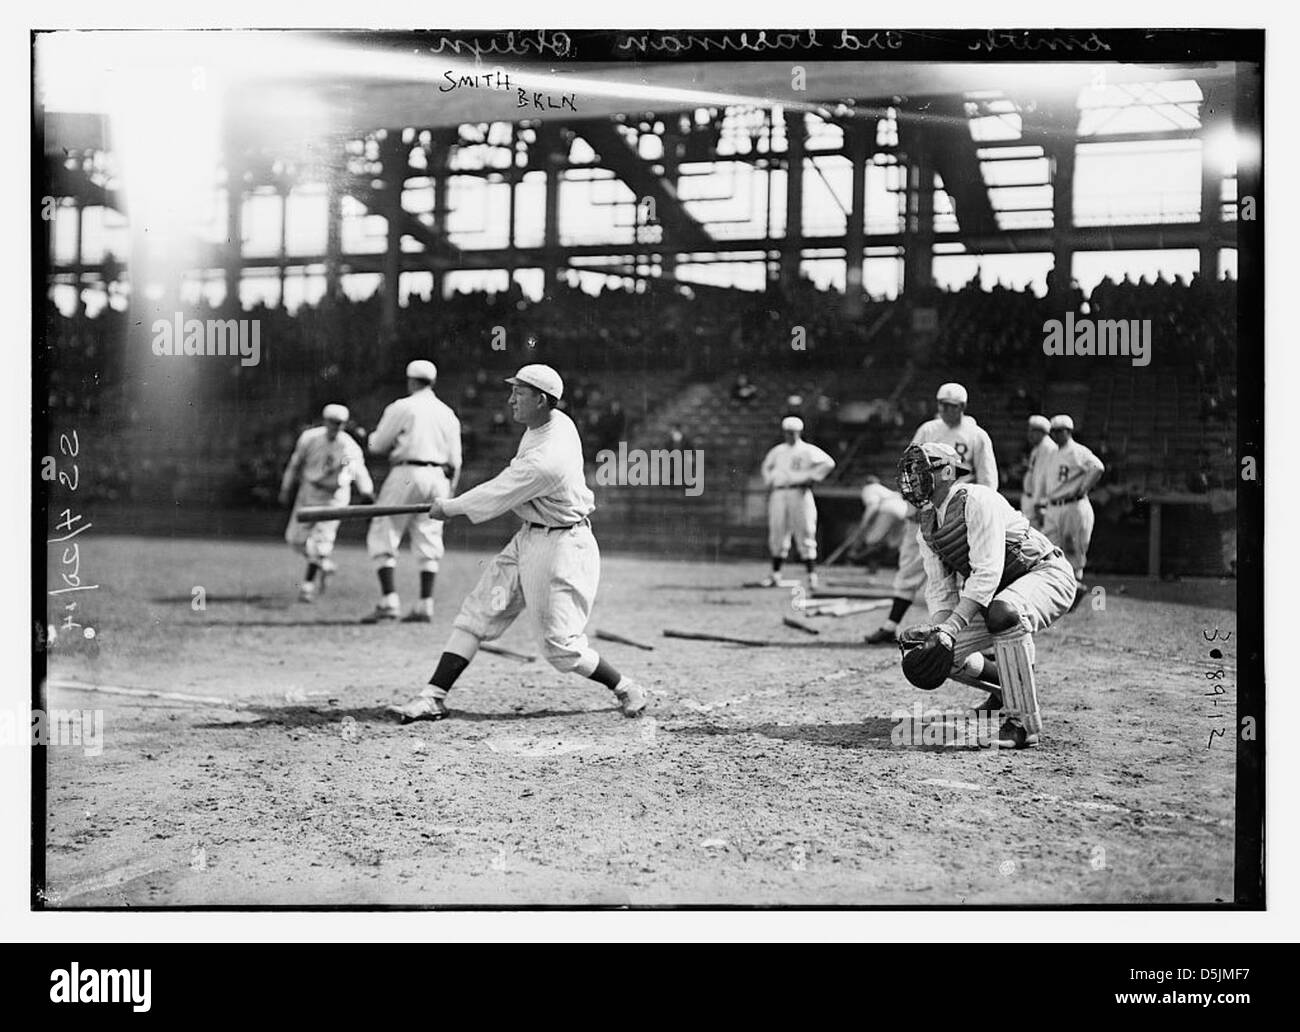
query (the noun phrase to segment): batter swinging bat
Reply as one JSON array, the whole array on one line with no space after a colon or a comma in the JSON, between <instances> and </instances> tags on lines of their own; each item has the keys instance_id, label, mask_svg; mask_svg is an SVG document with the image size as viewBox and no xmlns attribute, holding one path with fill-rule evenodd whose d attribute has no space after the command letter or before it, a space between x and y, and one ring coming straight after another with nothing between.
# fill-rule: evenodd
<instances>
[{"instance_id":1,"label":"batter swinging bat","mask_svg":"<svg viewBox=\"0 0 1300 1032\"><path fill-rule=\"evenodd\" d=\"M305 523L336 520L370 518L383 516L404 515L427 513L430 507L428 503L421 504L387 505L304 506L295 513L295 520Z\"/></svg>"}]
</instances>

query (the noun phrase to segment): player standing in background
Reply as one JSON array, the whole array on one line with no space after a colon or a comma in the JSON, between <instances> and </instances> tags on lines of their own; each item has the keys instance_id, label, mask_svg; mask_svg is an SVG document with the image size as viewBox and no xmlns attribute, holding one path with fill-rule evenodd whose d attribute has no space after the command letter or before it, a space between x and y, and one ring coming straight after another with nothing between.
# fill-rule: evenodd
<instances>
[{"instance_id":1,"label":"player standing in background","mask_svg":"<svg viewBox=\"0 0 1300 1032\"><path fill-rule=\"evenodd\" d=\"M926 597L931 623L904 630L900 642L904 675L919 689L934 690L950 677L991 692L981 709L1007 711L996 743L1001 747L1021 748L1037 744L1042 729L1033 667L1035 652L1032 634L1044 630L1069 609L1074 596L1073 574L1065 557L993 488L957 481L965 470L954 451L944 444L909 445L899 463L899 489L920 512L919 546L926 574ZM991 646L996 657L991 661L981 653Z\"/></svg>"},{"instance_id":2,"label":"player standing in background","mask_svg":"<svg viewBox=\"0 0 1300 1032\"><path fill-rule=\"evenodd\" d=\"M1073 568L1077 583L1075 606L1086 592L1083 578L1094 522L1094 514L1088 494L1104 472L1104 465L1091 450L1073 439L1074 424L1070 415L1060 414L1053 417L1050 423L1050 434L1056 448L1040 481L1044 492L1038 501L1045 505L1044 532L1054 545L1061 548Z\"/></svg>"},{"instance_id":3,"label":"player standing in background","mask_svg":"<svg viewBox=\"0 0 1300 1032\"><path fill-rule=\"evenodd\" d=\"M956 383L944 383L937 392L939 415L918 427L911 444L941 443L952 447L965 471L960 482L973 482L997 491L998 475L992 443L987 433L965 412L968 396L965 387ZM914 508L908 516L912 526L904 535L900 549L898 570L892 588L894 596L890 613L880 628L865 638L867 644L897 644L897 627L925 584L925 572L914 530L919 518Z\"/></svg>"},{"instance_id":4,"label":"player standing in background","mask_svg":"<svg viewBox=\"0 0 1300 1032\"><path fill-rule=\"evenodd\" d=\"M578 673L612 690L625 717L637 717L648 705L644 689L618 672L591 648L585 630L598 588L601 555L588 518L594 507L594 496L585 482L582 444L573 421L556 407L564 391L560 375L549 366L531 363L505 382L512 384L510 403L514 420L527 426L513 460L502 473L455 498L433 501L430 513L437 519L466 515L476 525L512 511L523 523L503 550L488 564L475 588L463 603L428 687L411 703L391 708L404 722L442 719L450 715L444 700L482 643L500 637L526 607L530 613L546 658L558 671Z\"/></svg>"},{"instance_id":5,"label":"player standing in background","mask_svg":"<svg viewBox=\"0 0 1300 1032\"><path fill-rule=\"evenodd\" d=\"M1049 437L1050 422L1044 415L1033 415L1028 418L1027 440L1030 447L1026 468L1022 482L1022 492L1020 510L1035 528L1042 530L1044 503L1039 498L1046 493L1047 485L1044 478L1050 468L1050 458L1057 450L1056 443Z\"/></svg>"},{"instance_id":6,"label":"player standing in background","mask_svg":"<svg viewBox=\"0 0 1300 1032\"><path fill-rule=\"evenodd\" d=\"M341 404L327 404L322 411L324 425L305 429L299 437L283 475L279 498L281 505L293 504L293 512L285 531L285 540L307 558L307 568L298 596L300 602L314 602L319 591L323 591L336 567L331 557L339 525L338 520L302 523L296 519L296 512L304 506L349 504L353 483L363 503L373 502L373 484L360 446L343 428L349 418L349 410Z\"/></svg>"},{"instance_id":7,"label":"player standing in background","mask_svg":"<svg viewBox=\"0 0 1300 1032\"><path fill-rule=\"evenodd\" d=\"M406 367L409 395L388 405L368 442L371 455L387 455L391 468L378 497L378 505L400 505L429 502L453 495L462 465L461 425L457 416L433 391L438 371L431 361L417 359ZM367 537L367 550L377 567L381 598L374 611L361 619L368 624L399 619L400 602L395 583L396 556L404 535L409 531L411 552L417 557L420 577L420 598L403 622L428 622L432 621L434 582L444 550L442 522L428 515L377 517L371 521Z\"/></svg>"},{"instance_id":8,"label":"player standing in background","mask_svg":"<svg viewBox=\"0 0 1300 1032\"><path fill-rule=\"evenodd\" d=\"M769 550L773 570L762 583L767 586L783 586L779 572L794 540L807 572L807 588L817 588L816 560L817 556L817 511L811 485L825 479L836 463L824 450L802 439L803 420L796 416L787 416L780 423L785 440L771 449L764 458L761 469L763 479L769 490Z\"/></svg>"}]
</instances>

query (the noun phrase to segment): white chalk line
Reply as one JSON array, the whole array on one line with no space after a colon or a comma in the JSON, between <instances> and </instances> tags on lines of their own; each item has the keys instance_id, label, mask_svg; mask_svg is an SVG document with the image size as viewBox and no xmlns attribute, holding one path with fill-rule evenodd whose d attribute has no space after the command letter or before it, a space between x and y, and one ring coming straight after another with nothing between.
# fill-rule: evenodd
<instances>
[{"instance_id":1,"label":"white chalk line","mask_svg":"<svg viewBox=\"0 0 1300 1032\"><path fill-rule=\"evenodd\" d=\"M154 698L198 704L235 708L242 704L233 699L213 696L206 696L150 689L133 688L113 685L97 685L77 681L65 680L48 682L48 687L56 689L101 693L143 698Z\"/></svg>"},{"instance_id":2,"label":"white chalk line","mask_svg":"<svg viewBox=\"0 0 1300 1032\"><path fill-rule=\"evenodd\" d=\"M1049 803L1078 809L1145 817L1163 817L1181 820L1187 820L1208 825L1230 827L1233 821L1227 819L1213 818L1200 815L1168 810L1146 810L1127 807L1120 805L1073 799L1051 794L1011 796L1011 802L1028 803ZM986 786L973 783L936 778L922 779L920 784L967 790L984 790Z\"/></svg>"},{"instance_id":3,"label":"white chalk line","mask_svg":"<svg viewBox=\"0 0 1300 1032\"><path fill-rule=\"evenodd\" d=\"M176 865L172 863L159 863L156 858L131 862L98 875L74 883L64 891L54 891L47 887L44 898L51 906L60 906L76 898L96 892L115 887L148 875L171 869Z\"/></svg>"}]
</instances>

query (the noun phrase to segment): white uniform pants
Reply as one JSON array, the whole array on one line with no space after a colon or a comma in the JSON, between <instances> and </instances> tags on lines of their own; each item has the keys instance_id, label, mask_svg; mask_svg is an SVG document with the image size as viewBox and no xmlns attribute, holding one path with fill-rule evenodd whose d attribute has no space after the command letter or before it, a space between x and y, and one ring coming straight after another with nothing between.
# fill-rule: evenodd
<instances>
[{"instance_id":1,"label":"white uniform pants","mask_svg":"<svg viewBox=\"0 0 1300 1032\"><path fill-rule=\"evenodd\" d=\"M297 511L303 507L328 505L335 506L348 504L351 489L345 488L335 492L328 492L304 483L299 486L293 506L293 511L284 534L286 542L312 562L318 564L332 554L340 522L336 520L310 523L299 522L296 518Z\"/></svg>"},{"instance_id":2,"label":"white uniform pants","mask_svg":"<svg viewBox=\"0 0 1300 1032\"><path fill-rule=\"evenodd\" d=\"M1048 505L1045 514L1044 533L1053 544L1062 549L1074 570L1077 579L1082 580L1095 520L1093 508L1087 498L1061 505Z\"/></svg>"},{"instance_id":3,"label":"white uniform pants","mask_svg":"<svg viewBox=\"0 0 1300 1032\"><path fill-rule=\"evenodd\" d=\"M525 524L489 563L471 594L464 601L453 625L485 642L499 638L526 608L547 661L558 670L589 676L598 664L599 656L590 646L585 631L599 583L600 557L598 546L588 522L569 529L541 529Z\"/></svg>"},{"instance_id":4,"label":"white uniform pants","mask_svg":"<svg viewBox=\"0 0 1300 1032\"><path fill-rule=\"evenodd\" d=\"M442 521L419 514L406 516L378 517L371 520L367 536L367 549L377 568L395 567L397 554L404 534L409 533L411 553L417 558L419 571L436 572L444 552ZM398 505L424 503L450 496L450 483L442 467L399 465L393 468L384 482L376 501L376 505Z\"/></svg>"},{"instance_id":5,"label":"white uniform pants","mask_svg":"<svg viewBox=\"0 0 1300 1032\"><path fill-rule=\"evenodd\" d=\"M806 488L777 488L770 491L768 508L769 524L769 551L773 558L785 559L789 553L792 539L796 543L801 559L808 562L817 558L817 513L815 499L811 490Z\"/></svg>"},{"instance_id":6,"label":"white uniform pants","mask_svg":"<svg viewBox=\"0 0 1300 1032\"><path fill-rule=\"evenodd\" d=\"M994 596L994 600L1008 602L1019 612L1022 627L1031 634L1044 630L1070 609L1075 597L1076 581L1068 561L1062 556L1054 556L1034 570L1013 582ZM993 647L994 639L982 616L977 616L955 637L954 670L959 669L966 658L976 652L983 652Z\"/></svg>"},{"instance_id":7,"label":"white uniform pants","mask_svg":"<svg viewBox=\"0 0 1300 1032\"><path fill-rule=\"evenodd\" d=\"M882 544L890 548L901 548L906 528L910 526L914 532L916 526L886 507L882 506L876 508L866 520L861 539L862 544L866 549Z\"/></svg>"},{"instance_id":8,"label":"white uniform pants","mask_svg":"<svg viewBox=\"0 0 1300 1032\"><path fill-rule=\"evenodd\" d=\"M908 518L905 523L902 539L899 549L898 569L892 584L892 591L895 598L911 598L916 602L921 602L925 581L924 563L917 538L919 523Z\"/></svg>"}]
</instances>

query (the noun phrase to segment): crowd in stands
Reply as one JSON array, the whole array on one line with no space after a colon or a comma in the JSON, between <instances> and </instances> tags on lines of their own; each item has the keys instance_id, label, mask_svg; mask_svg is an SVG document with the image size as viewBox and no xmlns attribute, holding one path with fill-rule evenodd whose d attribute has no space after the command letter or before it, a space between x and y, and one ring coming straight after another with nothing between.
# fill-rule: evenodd
<instances>
[{"instance_id":1,"label":"crowd in stands","mask_svg":"<svg viewBox=\"0 0 1300 1032\"><path fill-rule=\"evenodd\" d=\"M624 401L600 388L601 372L688 370L700 380L734 372L729 404L744 407L762 397L748 370L798 368L827 373L916 356L923 367L975 369L1001 395L1008 415L1022 416L1040 409L1038 392L1017 372L1041 353L1044 320L1060 316L1062 305L1097 318L1153 319L1158 361L1183 365L1201 384L1203 420L1226 429L1235 411L1235 284L1230 278L1214 282L1195 275L1188 280L1104 279L1086 299L1076 287L1059 298L999 287L983 291L974 280L958 290L929 290L909 304L934 307L937 316L928 351L917 350L918 336L903 302L869 302L861 316L845 315L842 295L803 282L791 291L747 292L645 279L640 290L607 289L593 295L564 284L553 285L542 300L528 300L515 285L503 292L461 293L440 301L412 297L399 311L395 340L382 341L382 297L327 300L289 312L262 304L237 315L261 321L262 360L258 368L227 364L209 389L241 396L275 397L289 384L298 385L297 402L280 423L261 427L237 474L252 486L245 500L270 501L295 435L324 401L358 397L414 357L463 365L471 355L475 371L447 401L484 416L468 424L466 446L469 457L492 436L515 434L495 389L501 373L527 361L547 361L571 379L566 407L581 429L589 454L615 446L629 431ZM143 361L128 362L128 314L108 307L92 318L62 316L51 302L45 314L45 346L35 374L46 382L49 417L94 419L101 407L114 408L112 388L148 368ZM859 432L880 443L933 415L930 399L842 398L800 386L780 407L804 418L808 436L841 455ZM850 399L866 404L866 415L847 433L838 424L839 405ZM666 435L665 447L686 446L699 430L678 426ZM231 314L202 306L185 312L189 318L222 318ZM801 329L805 350L791 346L794 330ZM373 358L381 346L388 357L381 370ZM132 413L113 410L114 420L132 422ZM126 470L105 482L126 485ZM1187 487L1201 490L1203 481L1192 475Z\"/></svg>"}]
</instances>

